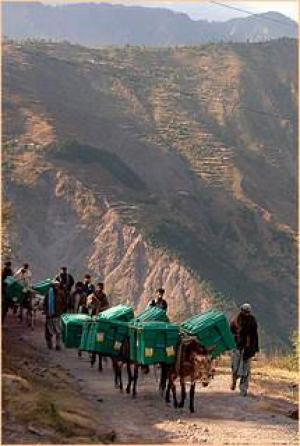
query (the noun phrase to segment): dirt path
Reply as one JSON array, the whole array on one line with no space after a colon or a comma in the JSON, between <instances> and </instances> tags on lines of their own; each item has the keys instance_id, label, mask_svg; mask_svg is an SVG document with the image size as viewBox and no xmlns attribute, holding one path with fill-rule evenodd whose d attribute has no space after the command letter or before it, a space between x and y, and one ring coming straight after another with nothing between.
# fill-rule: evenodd
<instances>
[{"instance_id":1,"label":"dirt path","mask_svg":"<svg viewBox=\"0 0 300 446\"><path fill-rule=\"evenodd\" d=\"M285 399L264 395L257 385L251 384L249 397L245 398L240 396L238 392L229 391L230 377L228 370L221 369L208 388L198 388L196 399L196 414L190 414L187 408L183 409L176 409L167 405L159 396L157 390L158 385L153 370L146 376L140 376L138 388L138 399L133 399L125 393L121 394L113 386L110 362L104 365L104 371L100 373L90 367L86 352L79 361L76 351L64 349L60 352L52 351L48 353L45 348L41 323L34 332L26 331L17 326L5 329L5 337L11 329L20 336L22 330L22 339L39 351L43 351L51 367L56 368L62 367L81 390L81 392L94 406L95 415L102 421L105 413L105 423L116 432L116 443L152 443L159 444L171 442L176 443L235 444L285 444L289 445L297 442L297 429L298 423L285 415L293 405Z\"/></svg>"}]
</instances>

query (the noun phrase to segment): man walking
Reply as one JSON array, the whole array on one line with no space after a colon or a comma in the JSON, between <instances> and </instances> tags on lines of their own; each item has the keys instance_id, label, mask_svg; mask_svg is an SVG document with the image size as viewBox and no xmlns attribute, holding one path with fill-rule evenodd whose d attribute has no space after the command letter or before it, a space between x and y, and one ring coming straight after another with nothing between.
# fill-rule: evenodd
<instances>
[{"instance_id":1,"label":"man walking","mask_svg":"<svg viewBox=\"0 0 300 446\"><path fill-rule=\"evenodd\" d=\"M29 308L30 304L31 295L29 289L31 287L32 277L32 273L31 271L28 263L24 263L22 267L18 269L14 275L14 278L18 280L23 286L23 296L24 296L23 300L20 305L18 317L22 323L23 317L23 309L25 308Z\"/></svg>"},{"instance_id":2,"label":"man walking","mask_svg":"<svg viewBox=\"0 0 300 446\"><path fill-rule=\"evenodd\" d=\"M28 263L24 263L22 267L18 269L14 275L15 278L21 282L24 286L26 288L31 286L32 273L31 271Z\"/></svg>"},{"instance_id":3,"label":"man walking","mask_svg":"<svg viewBox=\"0 0 300 446\"><path fill-rule=\"evenodd\" d=\"M56 344L56 350L61 350L60 343L61 332L60 321L60 316L66 312L67 304L66 300L65 291L62 284L55 282L50 288L44 302L44 309L46 314L45 329L45 337L48 348L52 349L53 346L52 341L53 336L55 336Z\"/></svg>"},{"instance_id":4,"label":"man walking","mask_svg":"<svg viewBox=\"0 0 300 446\"><path fill-rule=\"evenodd\" d=\"M95 292L88 297L91 299L88 299L88 305L91 309L92 315L96 315L105 310L109 308L109 303L107 297L105 292L104 294L104 284L101 282L97 284L97 286Z\"/></svg>"},{"instance_id":5,"label":"man walking","mask_svg":"<svg viewBox=\"0 0 300 446\"><path fill-rule=\"evenodd\" d=\"M71 300L70 296L72 288L74 284L74 279L72 275L68 273L67 267L63 266L65 267L61 267L60 274L56 277L56 281L58 281L63 287L65 291L67 302L67 311L71 313Z\"/></svg>"},{"instance_id":6,"label":"man walking","mask_svg":"<svg viewBox=\"0 0 300 446\"><path fill-rule=\"evenodd\" d=\"M259 351L258 340L258 329L256 320L252 313L251 304L246 303L241 306L239 314L231 321L230 327L235 339L237 348L233 351L232 358L232 379L231 390L235 390L238 378L240 381L240 394L243 396L247 396L248 388L250 379L251 363L251 358Z\"/></svg>"},{"instance_id":7,"label":"man walking","mask_svg":"<svg viewBox=\"0 0 300 446\"><path fill-rule=\"evenodd\" d=\"M4 263L4 267L2 270L2 297L1 295L2 303L2 323L3 323L6 317L8 311L7 292L7 285L5 281L7 277L13 276L12 265L10 261L8 261Z\"/></svg>"},{"instance_id":8,"label":"man walking","mask_svg":"<svg viewBox=\"0 0 300 446\"><path fill-rule=\"evenodd\" d=\"M91 277L90 274L85 274L84 279L84 285L83 290L86 296L87 296L94 293L95 291L95 287L92 283Z\"/></svg>"},{"instance_id":9,"label":"man walking","mask_svg":"<svg viewBox=\"0 0 300 446\"><path fill-rule=\"evenodd\" d=\"M163 297L165 293L165 290L161 288L160 288L156 290L156 299L153 299L148 305L148 307L153 307L155 306L167 311L168 306L167 302Z\"/></svg>"},{"instance_id":10,"label":"man walking","mask_svg":"<svg viewBox=\"0 0 300 446\"><path fill-rule=\"evenodd\" d=\"M98 283L95 291L94 294L90 295L91 307L91 314L93 315L97 315L102 312L109 308L109 301L108 301L106 293L104 291L104 285L102 282ZM93 366L96 361L96 353L92 351L91 358L91 365ZM98 353L99 359L99 371L102 371L103 368L102 363L102 356Z\"/></svg>"},{"instance_id":11,"label":"man walking","mask_svg":"<svg viewBox=\"0 0 300 446\"><path fill-rule=\"evenodd\" d=\"M84 287L84 283L80 281L75 284L75 290L71 293L70 298L70 309L69 311L73 313L79 313L80 311L80 306L82 302L83 304L83 298L85 298Z\"/></svg>"}]
</instances>

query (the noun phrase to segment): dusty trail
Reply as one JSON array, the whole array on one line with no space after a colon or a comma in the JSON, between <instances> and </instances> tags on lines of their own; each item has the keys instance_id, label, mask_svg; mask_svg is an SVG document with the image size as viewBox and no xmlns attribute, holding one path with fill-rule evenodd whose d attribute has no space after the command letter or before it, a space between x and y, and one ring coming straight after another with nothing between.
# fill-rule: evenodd
<instances>
[{"instance_id":1,"label":"dusty trail","mask_svg":"<svg viewBox=\"0 0 300 446\"><path fill-rule=\"evenodd\" d=\"M89 364L87 352L79 360L76 351L64 349L60 352L52 351L48 353L45 347L41 322L33 333L26 329L16 326L9 327L4 330L5 335L13 330L15 336L21 336L24 342L35 347L37 351L43 351L50 367L63 367L81 390L82 395L92 403L101 420L105 413L105 423L112 429L116 431L116 443L154 443L158 444L171 442L175 443L240 444L297 444L297 422L284 415L292 407L290 402L283 398L278 398L264 395L259 387L255 383L251 385L249 397L245 398L240 396L238 392L229 391L230 377L227 370L221 369L208 388L200 388L199 384L196 399L196 414L190 414L187 409L175 409L171 406L167 406L159 396L157 390L158 385L153 370L146 376L140 375L137 399L133 399L125 393L121 394L113 386L110 362L104 365L104 371L99 373L96 366L93 370ZM126 375L124 369L124 380Z\"/></svg>"}]
</instances>

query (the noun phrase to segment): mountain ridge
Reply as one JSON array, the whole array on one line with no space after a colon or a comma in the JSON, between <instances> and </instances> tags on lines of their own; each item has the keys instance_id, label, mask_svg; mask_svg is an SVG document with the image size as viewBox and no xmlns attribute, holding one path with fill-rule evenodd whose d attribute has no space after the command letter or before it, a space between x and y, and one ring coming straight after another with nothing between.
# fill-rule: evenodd
<instances>
[{"instance_id":1,"label":"mountain ridge","mask_svg":"<svg viewBox=\"0 0 300 446\"><path fill-rule=\"evenodd\" d=\"M287 37L297 38L297 23L283 15L279 13L271 12L253 15L248 17L231 19L225 22L210 22L206 20L193 20L186 14L172 11L165 8L149 8L141 6L131 6L104 4L72 4L52 6L37 2L29 3L15 3L3 2L4 35L10 38L20 39L29 38L38 38L64 40L89 46L106 45L148 45L155 46L182 45L211 42L231 41L242 42L248 41L252 42Z\"/></svg>"}]
</instances>

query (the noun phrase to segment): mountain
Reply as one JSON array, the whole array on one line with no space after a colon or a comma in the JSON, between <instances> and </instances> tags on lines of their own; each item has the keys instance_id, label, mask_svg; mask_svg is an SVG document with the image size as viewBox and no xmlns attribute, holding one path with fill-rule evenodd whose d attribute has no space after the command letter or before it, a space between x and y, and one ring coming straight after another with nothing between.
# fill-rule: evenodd
<instances>
[{"instance_id":1,"label":"mountain","mask_svg":"<svg viewBox=\"0 0 300 446\"><path fill-rule=\"evenodd\" d=\"M3 2L3 32L6 37L16 39L36 38L40 39L65 40L87 46L108 45L143 45L160 46L187 45L200 43L225 41L238 42L256 42L284 37L297 38L298 30L296 22L279 13L271 12L255 15L245 18L232 19L226 22L209 22L205 20L192 20L185 14L173 12L167 9L104 4L72 4L51 6L36 2Z\"/></svg>"},{"instance_id":2,"label":"mountain","mask_svg":"<svg viewBox=\"0 0 300 446\"><path fill-rule=\"evenodd\" d=\"M286 344L297 319L296 242L297 214L297 40L282 39L276 41L251 44L213 44L175 48L108 47L93 49L67 43L28 41L21 43L3 43L3 169L4 197L10 212L9 237L15 262L27 260L32 264L36 279L53 275L61 264L67 264L78 278L88 269L94 276L104 280L113 303L131 301L140 310L151 297L156 287L165 286L172 319L179 320L213 306L224 308L230 313L245 301L251 301L263 331L262 348Z\"/></svg>"}]
</instances>

